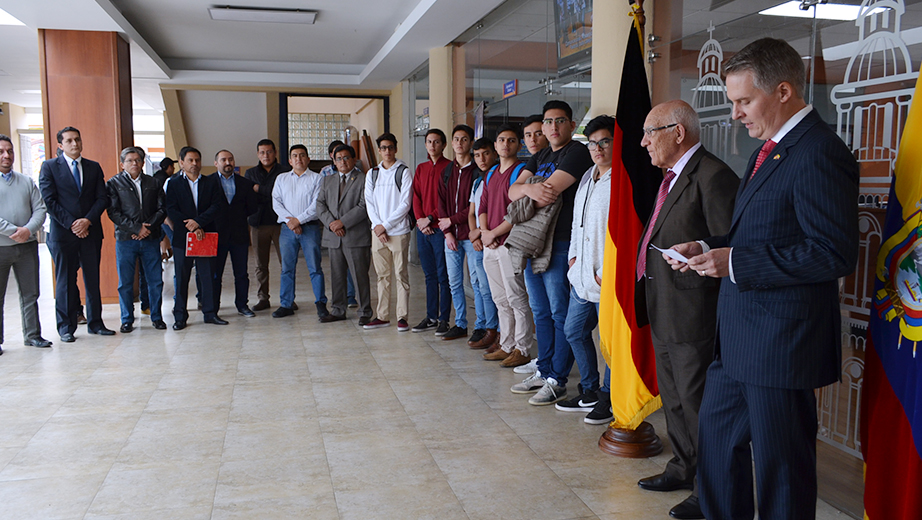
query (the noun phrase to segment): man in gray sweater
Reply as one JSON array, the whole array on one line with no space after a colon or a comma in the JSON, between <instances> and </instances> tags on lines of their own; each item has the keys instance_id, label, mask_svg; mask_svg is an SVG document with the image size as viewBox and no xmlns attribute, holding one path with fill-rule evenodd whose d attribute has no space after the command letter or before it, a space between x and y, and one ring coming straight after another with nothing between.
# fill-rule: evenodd
<instances>
[{"instance_id":1,"label":"man in gray sweater","mask_svg":"<svg viewBox=\"0 0 922 520\"><path fill-rule=\"evenodd\" d=\"M12 139L0 133L0 188L0 231L0 346L3 341L3 306L10 270L14 268L19 289L24 345L42 348L51 347L52 342L42 338L37 303L39 292L38 245L36 235L43 225L46 215L46 206L35 183L28 177L13 171L14 153Z\"/></svg>"}]
</instances>

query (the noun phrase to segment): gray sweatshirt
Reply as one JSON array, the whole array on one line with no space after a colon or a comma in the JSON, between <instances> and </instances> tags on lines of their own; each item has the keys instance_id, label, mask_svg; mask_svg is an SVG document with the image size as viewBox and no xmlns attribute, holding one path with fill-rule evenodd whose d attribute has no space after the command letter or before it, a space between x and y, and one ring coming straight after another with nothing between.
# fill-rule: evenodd
<instances>
[{"instance_id":1,"label":"gray sweatshirt","mask_svg":"<svg viewBox=\"0 0 922 520\"><path fill-rule=\"evenodd\" d=\"M11 171L11 178L9 182L0 176L0 246L9 246L17 244L10 236L15 233L18 227L26 227L30 230L31 235L28 241L36 241L38 232L44 223L46 216L46 206L38 188L32 179L18 172Z\"/></svg>"},{"instance_id":2,"label":"gray sweatshirt","mask_svg":"<svg viewBox=\"0 0 922 520\"><path fill-rule=\"evenodd\" d=\"M568 260L576 258L575 262L568 272L568 278L578 297L593 303L600 302L600 287L594 276L601 278L609 214L611 187L611 169L601 175L598 181L592 180L598 166L593 166L584 174L575 197L573 222Z\"/></svg>"}]
</instances>

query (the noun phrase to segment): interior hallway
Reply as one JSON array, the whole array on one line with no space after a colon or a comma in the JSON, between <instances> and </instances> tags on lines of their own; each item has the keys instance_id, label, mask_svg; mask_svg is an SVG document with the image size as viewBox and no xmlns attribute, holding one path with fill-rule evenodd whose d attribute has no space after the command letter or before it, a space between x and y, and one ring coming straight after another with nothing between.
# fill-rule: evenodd
<instances>
[{"instance_id":1,"label":"interior hallway","mask_svg":"<svg viewBox=\"0 0 922 520\"><path fill-rule=\"evenodd\" d=\"M320 325L313 310L309 279L303 262L299 265L297 298L302 310L290 318L272 319L266 310L249 320L234 313L231 268L225 270L223 314L230 326L206 325L191 303L189 325L184 331L156 331L138 311L135 332L108 337L90 336L82 325L73 344L62 344L55 331L50 265L43 245L41 309L43 335L56 343L52 349L22 347L17 290L12 279L5 303L6 336L0 361L0 517L4 519L339 519L666 519L668 510L687 496L687 492L655 493L638 489L637 479L660 472L671 455L661 411L650 418L666 447L664 454L647 460L619 459L600 452L595 444L605 427L584 424L583 415L527 405L527 396L513 395L508 387L524 378L469 349L464 340L443 341L430 334L397 333L395 327L364 332L350 308L348 321ZM420 320L425 307L421 269L411 265L411 326ZM172 263L165 277L163 309L166 323L172 326ZM118 330L118 305L103 306L107 327ZM823 520L846 517L821 501L817 517ZM273 306L277 306L278 263L271 275Z\"/></svg>"}]
</instances>

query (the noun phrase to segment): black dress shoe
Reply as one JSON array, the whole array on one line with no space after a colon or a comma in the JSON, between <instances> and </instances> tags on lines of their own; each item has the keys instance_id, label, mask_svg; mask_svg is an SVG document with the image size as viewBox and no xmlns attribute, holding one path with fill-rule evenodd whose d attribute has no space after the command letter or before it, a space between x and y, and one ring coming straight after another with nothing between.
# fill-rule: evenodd
<instances>
[{"instance_id":1,"label":"black dress shoe","mask_svg":"<svg viewBox=\"0 0 922 520\"><path fill-rule=\"evenodd\" d=\"M60 335L62 341L68 343L72 343L75 341L75 337L73 334L69 333L65 333Z\"/></svg>"},{"instance_id":2,"label":"black dress shoe","mask_svg":"<svg viewBox=\"0 0 922 520\"><path fill-rule=\"evenodd\" d=\"M320 317L319 319L321 323L329 323L333 322L346 320L346 316L340 316L330 314Z\"/></svg>"},{"instance_id":3,"label":"black dress shoe","mask_svg":"<svg viewBox=\"0 0 922 520\"><path fill-rule=\"evenodd\" d=\"M161 330L165 330L167 327L164 321L162 320L154 320L156 321L152 321L152 324L155 329Z\"/></svg>"},{"instance_id":4,"label":"black dress shoe","mask_svg":"<svg viewBox=\"0 0 922 520\"><path fill-rule=\"evenodd\" d=\"M30 339L24 341L25 346L31 346L39 348L49 348L52 346L52 342L41 337Z\"/></svg>"},{"instance_id":5,"label":"black dress shoe","mask_svg":"<svg viewBox=\"0 0 922 520\"><path fill-rule=\"evenodd\" d=\"M254 317L256 316L255 312L248 307L245 307L241 309L238 309L238 314L245 317L250 318Z\"/></svg>"},{"instance_id":6,"label":"black dress shoe","mask_svg":"<svg viewBox=\"0 0 922 520\"><path fill-rule=\"evenodd\" d=\"M290 316L294 314L294 310L291 308L281 306L271 314L273 318L280 318Z\"/></svg>"},{"instance_id":7,"label":"black dress shoe","mask_svg":"<svg viewBox=\"0 0 922 520\"><path fill-rule=\"evenodd\" d=\"M359 318L358 323L359 326L363 326L371 322L372 321L372 317L368 316L364 316Z\"/></svg>"},{"instance_id":8,"label":"black dress shoe","mask_svg":"<svg viewBox=\"0 0 922 520\"><path fill-rule=\"evenodd\" d=\"M120 327L120 332L123 333L129 333L133 331L134 329L133 324L129 323L122 323Z\"/></svg>"},{"instance_id":9,"label":"black dress shoe","mask_svg":"<svg viewBox=\"0 0 922 520\"><path fill-rule=\"evenodd\" d=\"M115 331L103 327L95 331L87 331L91 334L106 336L111 336L115 335Z\"/></svg>"},{"instance_id":10,"label":"black dress shoe","mask_svg":"<svg viewBox=\"0 0 922 520\"><path fill-rule=\"evenodd\" d=\"M692 495L671 509L669 515L673 518L681 520L698 520L706 518L702 513L697 496Z\"/></svg>"},{"instance_id":11,"label":"black dress shoe","mask_svg":"<svg viewBox=\"0 0 922 520\"><path fill-rule=\"evenodd\" d=\"M665 473L650 477L644 478L638 481L638 486L645 490L654 491L670 491L682 489L693 490L693 482L680 480Z\"/></svg>"},{"instance_id":12,"label":"black dress shoe","mask_svg":"<svg viewBox=\"0 0 922 520\"><path fill-rule=\"evenodd\" d=\"M227 325L230 323L229 322L223 319L216 315L217 316L215 316L211 318L205 318L205 323L207 323L219 325Z\"/></svg>"},{"instance_id":13,"label":"black dress shoe","mask_svg":"<svg viewBox=\"0 0 922 520\"><path fill-rule=\"evenodd\" d=\"M183 330L186 326L186 321L177 321L172 325L173 330Z\"/></svg>"}]
</instances>

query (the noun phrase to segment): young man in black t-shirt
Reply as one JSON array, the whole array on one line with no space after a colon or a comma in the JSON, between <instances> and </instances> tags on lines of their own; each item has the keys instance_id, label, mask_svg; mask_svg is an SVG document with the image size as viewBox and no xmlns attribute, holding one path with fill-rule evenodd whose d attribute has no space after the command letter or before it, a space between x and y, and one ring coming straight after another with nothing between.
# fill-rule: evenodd
<instances>
[{"instance_id":1,"label":"young man in black t-shirt","mask_svg":"<svg viewBox=\"0 0 922 520\"><path fill-rule=\"evenodd\" d=\"M579 179L593 164L589 151L584 144L571 140L576 127L571 108L565 101L551 100L544 105L542 130L551 145L530 158L524 170L509 190L510 200L517 200L527 196L540 207L552 204L559 196L563 200L553 236L554 243L550 265L544 273L534 274L529 261L524 273L530 305L533 313L538 341L538 369L546 384L528 401L534 405L550 405L566 398L566 380L573 363L573 357L564 330L569 302L568 253L575 198ZM534 175L547 178L543 183L525 184L525 180Z\"/></svg>"}]
</instances>

